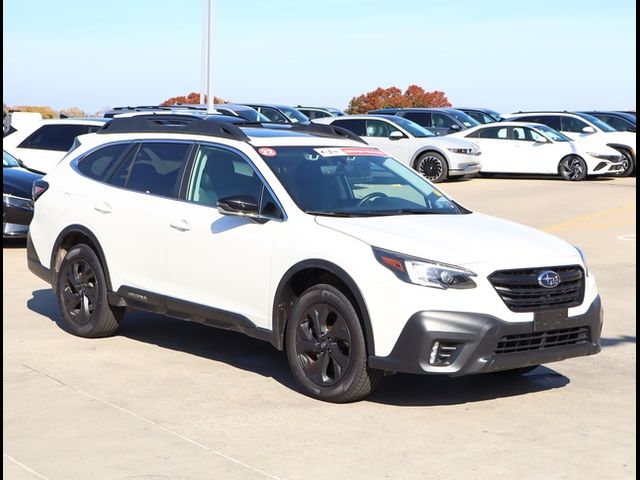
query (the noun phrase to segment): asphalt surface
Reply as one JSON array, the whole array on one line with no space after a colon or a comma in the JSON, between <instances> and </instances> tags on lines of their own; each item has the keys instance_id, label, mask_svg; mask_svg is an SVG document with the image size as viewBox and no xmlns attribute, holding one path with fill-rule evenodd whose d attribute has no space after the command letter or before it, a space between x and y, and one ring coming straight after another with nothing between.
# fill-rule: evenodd
<instances>
[{"instance_id":1,"label":"asphalt surface","mask_svg":"<svg viewBox=\"0 0 640 480\"><path fill-rule=\"evenodd\" d=\"M338 479L635 479L636 295L636 179L627 177L574 183L547 179L471 179L443 184L443 189L470 209L500 216L546 230L584 248L592 271L597 276L606 314L601 354L541 366L526 376L511 378L495 375L455 378L393 375L366 401L345 405L326 404L301 395L290 373L285 356L268 344L236 334L145 313L128 314L118 336L90 341L67 334L58 326L59 312L50 288L26 269L24 242L3 242L3 474L6 479Z\"/></svg>"}]
</instances>

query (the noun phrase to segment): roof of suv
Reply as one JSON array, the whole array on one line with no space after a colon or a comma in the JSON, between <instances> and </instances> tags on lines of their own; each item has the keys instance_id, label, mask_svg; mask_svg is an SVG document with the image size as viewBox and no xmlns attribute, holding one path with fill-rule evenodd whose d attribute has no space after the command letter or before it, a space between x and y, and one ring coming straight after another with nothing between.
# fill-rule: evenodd
<instances>
[{"instance_id":1,"label":"roof of suv","mask_svg":"<svg viewBox=\"0 0 640 480\"><path fill-rule=\"evenodd\" d=\"M185 135L209 138L213 137L249 143L254 146L297 145L331 146L342 145L360 145L367 143L348 130L335 126L318 124L283 126L274 127L257 123L232 123L215 116L207 116L178 114L172 115L142 114L133 116L117 117L107 123L92 137L97 143L102 142L99 138L109 134L109 138L128 139L133 135L137 138L158 138L159 133L165 137L185 139Z\"/></svg>"}]
</instances>

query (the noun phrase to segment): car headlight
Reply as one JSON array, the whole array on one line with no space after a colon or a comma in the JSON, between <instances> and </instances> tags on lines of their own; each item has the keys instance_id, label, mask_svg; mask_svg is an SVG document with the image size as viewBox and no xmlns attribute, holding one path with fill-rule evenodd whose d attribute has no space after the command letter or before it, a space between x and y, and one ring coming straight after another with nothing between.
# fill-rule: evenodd
<instances>
[{"instance_id":1,"label":"car headlight","mask_svg":"<svg viewBox=\"0 0 640 480\"><path fill-rule=\"evenodd\" d=\"M3 204L7 206L18 208L27 209L33 209L33 203L31 199L26 199L19 197L17 197L3 193Z\"/></svg>"},{"instance_id":2,"label":"car headlight","mask_svg":"<svg viewBox=\"0 0 640 480\"><path fill-rule=\"evenodd\" d=\"M582 260L585 270L585 274L587 277L589 273L588 266L586 258L586 255L582 248L579 247L574 245L574 246L578 252Z\"/></svg>"},{"instance_id":3,"label":"car headlight","mask_svg":"<svg viewBox=\"0 0 640 480\"><path fill-rule=\"evenodd\" d=\"M404 255L394 252L373 247L373 252L378 262L390 270L400 279L408 283L429 287L444 289L450 288L461 289L475 288L476 284L472 279L476 274L466 269L456 266L418 258Z\"/></svg>"},{"instance_id":4,"label":"car headlight","mask_svg":"<svg viewBox=\"0 0 640 480\"><path fill-rule=\"evenodd\" d=\"M609 154L594 152L587 152L589 155L595 158L608 160L611 161L615 161L620 159L622 157L619 155Z\"/></svg>"},{"instance_id":5,"label":"car headlight","mask_svg":"<svg viewBox=\"0 0 640 480\"><path fill-rule=\"evenodd\" d=\"M450 152L458 154L461 154L472 155L476 153L476 149L472 148L447 148Z\"/></svg>"}]
</instances>

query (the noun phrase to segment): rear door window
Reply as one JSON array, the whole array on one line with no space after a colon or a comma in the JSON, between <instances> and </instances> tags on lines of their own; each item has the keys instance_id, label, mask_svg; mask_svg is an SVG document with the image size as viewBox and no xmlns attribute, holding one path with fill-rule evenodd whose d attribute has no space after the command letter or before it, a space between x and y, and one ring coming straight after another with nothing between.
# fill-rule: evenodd
<instances>
[{"instance_id":1,"label":"rear door window","mask_svg":"<svg viewBox=\"0 0 640 480\"><path fill-rule=\"evenodd\" d=\"M359 136L366 136L366 129L365 120L359 119L340 119L332 122L332 124L346 129L351 131L355 134Z\"/></svg>"},{"instance_id":2,"label":"rear door window","mask_svg":"<svg viewBox=\"0 0 640 480\"><path fill-rule=\"evenodd\" d=\"M431 114L427 112L408 112L403 115L403 117L416 123L424 127L431 127Z\"/></svg>"}]
</instances>

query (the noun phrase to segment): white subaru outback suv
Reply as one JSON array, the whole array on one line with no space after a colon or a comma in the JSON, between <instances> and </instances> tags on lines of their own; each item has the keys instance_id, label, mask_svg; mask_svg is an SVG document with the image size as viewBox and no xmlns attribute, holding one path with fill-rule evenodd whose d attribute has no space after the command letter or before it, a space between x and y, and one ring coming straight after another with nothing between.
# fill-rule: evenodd
<instances>
[{"instance_id":1,"label":"white subaru outback suv","mask_svg":"<svg viewBox=\"0 0 640 480\"><path fill-rule=\"evenodd\" d=\"M343 402L359 400L371 392L386 372L459 375L509 370L523 372L543 363L598 353L603 316L595 280L578 248L534 229L467 210L434 187L418 173L338 127L315 125L276 129L240 127L208 118L146 115L112 120L96 133L80 137L75 149L52 171L34 185L35 213L27 243L28 268L54 287L65 327L73 334L91 338L115 334L127 306L251 335L286 351L293 375L307 394L326 401Z\"/></svg>"}]
</instances>

